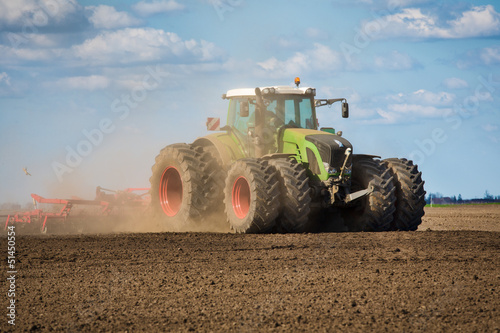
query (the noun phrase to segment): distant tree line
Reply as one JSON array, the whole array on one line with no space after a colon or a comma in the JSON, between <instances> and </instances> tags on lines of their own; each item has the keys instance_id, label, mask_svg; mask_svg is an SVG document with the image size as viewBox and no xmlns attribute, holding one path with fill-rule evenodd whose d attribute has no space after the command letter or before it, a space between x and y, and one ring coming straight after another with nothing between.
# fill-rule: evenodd
<instances>
[{"instance_id":1,"label":"distant tree line","mask_svg":"<svg viewBox=\"0 0 500 333\"><path fill-rule=\"evenodd\" d=\"M500 202L500 195L496 196L490 194L488 190L486 190L483 198L463 199L461 194L458 194L458 197L454 195L455 196L449 197L444 197L440 192L433 193L429 193L425 200L427 204L442 204L460 204L483 203L491 203Z\"/></svg>"}]
</instances>

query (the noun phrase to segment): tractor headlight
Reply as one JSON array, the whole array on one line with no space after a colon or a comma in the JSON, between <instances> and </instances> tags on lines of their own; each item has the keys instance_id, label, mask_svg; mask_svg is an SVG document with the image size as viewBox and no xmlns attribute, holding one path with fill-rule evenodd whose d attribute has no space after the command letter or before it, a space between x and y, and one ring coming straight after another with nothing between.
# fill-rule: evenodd
<instances>
[{"instance_id":1,"label":"tractor headlight","mask_svg":"<svg viewBox=\"0 0 500 333\"><path fill-rule=\"evenodd\" d=\"M273 94L275 93L275 89L273 88L264 88L262 91L263 94Z\"/></svg>"},{"instance_id":2,"label":"tractor headlight","mask_svg":"<svg viewBox=\"0 0 500 333\"><path fill-rule=\"evenodd\" d=\"M334 167L330 167L330 164L326 162L323 162L323 164L328 174L333 174L337 173L337 171Z\"/></svg>"}]
</instances>

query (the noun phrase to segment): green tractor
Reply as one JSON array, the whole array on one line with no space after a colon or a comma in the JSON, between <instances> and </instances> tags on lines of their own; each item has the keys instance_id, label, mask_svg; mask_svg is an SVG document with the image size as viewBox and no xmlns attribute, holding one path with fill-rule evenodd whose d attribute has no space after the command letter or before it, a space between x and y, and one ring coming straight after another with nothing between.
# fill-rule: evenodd
<instances>
[{"instance_id":1,"label":"green tractor","mask_svg":"<svg viewBox=\"0 0 500 333\"><path fill-rule=\"evenodd\" d=\"M304 232L320 230L375 231L416 230L422 220L425 194L421 174L411 160L393 158L381 160L379 156L354 154L352 144L332 128L318 128L315 108L341 101L342 117L349 117L349 108L346 99L315 99L316 89L299 87L300 79L296 78L296 87L282 86L229 90L222 98L229 101L227 124L216 133L199 138L190 144L173 144L162 149L152 168L151 187L152 210L163 221L176 225L190 223L206 223L206 217L218 212L223 213L231 228L237 233Z\"/></svg>"}]
</instances>

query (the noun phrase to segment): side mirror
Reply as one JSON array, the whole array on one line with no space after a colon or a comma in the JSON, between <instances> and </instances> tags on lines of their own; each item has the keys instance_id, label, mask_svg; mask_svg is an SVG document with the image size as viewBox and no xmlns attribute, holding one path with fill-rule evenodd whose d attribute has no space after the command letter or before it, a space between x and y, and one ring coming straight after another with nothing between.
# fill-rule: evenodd
<instances>
[{"instance_id":1,"label":"side mirror","mask_svg":"<svg viewBox=\"0 0 500 333\"><path fill-rule=\"evenodd\" d=\"M348 118L349 116L349 107L347 102L343 102L342 105L342 117L344 118Z\"/></svg>"},{"instance_id":2,"label":"side mirror","mask_svg":"<svg viewBox=\"0 0 500 333\"><path fill-rule=\"evenodd\" d=\"M249 105L248 101L241 101L240 104L240 117L248 117L249 115Z\"/></svg>"}]
</instances>

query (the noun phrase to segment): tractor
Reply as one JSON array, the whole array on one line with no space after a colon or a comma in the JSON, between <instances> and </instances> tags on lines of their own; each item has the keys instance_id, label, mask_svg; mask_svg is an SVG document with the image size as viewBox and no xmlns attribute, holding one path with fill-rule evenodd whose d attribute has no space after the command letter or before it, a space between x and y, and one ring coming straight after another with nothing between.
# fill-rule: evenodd
<instances>
[{"instance_id":1,"label":"tractor","mask_svg":"<svg viewBox=\"0 0 500 333\"><path fill-rule=\"evenodd\" d=\"M176 225L190 223L203 223L208 215L220 212L235 233L310 232L334 225L345 231L370 231L417 230L424 213L425 198L424 183L416 165L404 158L391 158L382 160L380 156L361 154L355 154L351 143L332 128L320 128L316 115L316 108L340 102L342 117L349 118L349 106L345 98L316 99L316 89L309 87L300 87L300 78L295 78L295 86L278 86L230 90L221 97L229 102L227 124L217 132L197 139L190 144L183 143L168 145L160 151L152 168L151 185L151 207L156 217L162 221Z\"/></svg>"}]
</instances>

